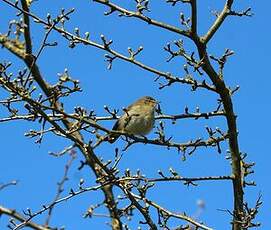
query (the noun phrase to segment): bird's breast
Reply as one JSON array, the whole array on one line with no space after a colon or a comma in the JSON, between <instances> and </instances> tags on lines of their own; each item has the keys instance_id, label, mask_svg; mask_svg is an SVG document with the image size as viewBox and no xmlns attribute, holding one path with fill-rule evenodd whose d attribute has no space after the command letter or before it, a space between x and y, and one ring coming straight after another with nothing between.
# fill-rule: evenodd
<instances>
[{"instance_id":1,"label":"bird's breast","mask_svg":"<svg viewBox=\"0 0 271 230\"><path fill-rule=\"evenodd\" d=\"M149 133L152 129L154 125L154 112L149 112L147 113L133 114L129 117L130 121L128 121L126 127L125 126L125 131L135 135L145 135Z\"/></svg>"}]
</instances>

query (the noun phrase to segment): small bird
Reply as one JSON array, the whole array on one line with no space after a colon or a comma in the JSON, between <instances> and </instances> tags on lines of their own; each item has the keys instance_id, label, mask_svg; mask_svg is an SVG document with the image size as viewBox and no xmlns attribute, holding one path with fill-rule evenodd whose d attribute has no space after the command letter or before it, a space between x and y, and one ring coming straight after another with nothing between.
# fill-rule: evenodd
<instances>
[{"instance_id":1,"label":"small bird","mask_svg":"<svg viewBox=\"0 0 271 230\"><path fill-rule=\"evenodd\" d=\"M117 121L114 126L112 130L118 131L122 131L130 134L143 136L149 133L152 129L154 125L155 121L155 108L158 103L155 99L149 96L144 96L129 106L125 109L124 108L124 113ZM110 134L108 140L111 144L117 140L120 135L118 134Z\"/></svg>"}]
</instances>

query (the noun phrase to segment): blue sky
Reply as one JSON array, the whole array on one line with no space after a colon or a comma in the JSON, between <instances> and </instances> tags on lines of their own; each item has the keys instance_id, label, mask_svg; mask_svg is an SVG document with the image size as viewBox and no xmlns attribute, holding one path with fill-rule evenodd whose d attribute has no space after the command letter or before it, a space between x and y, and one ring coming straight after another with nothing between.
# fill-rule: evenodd
<instances>
[{"instance_id":1,"label":"blue sky","mask_svg":"<svg viewBox=\"0 0 271 230\"><path fill-rule=\"evenodd\" d=\"M262 194L264 202L257 219L262 225L261 229L270 229L271 191L267 173L271 159L268 146L270 133L270 101L269 86L271 82L268 68L270 61L270 30L266 25L270 20L269 10L271 6L269 0L264 4L258 4L254 1L236 1L234 9L241 10L251 5L254 17L229 17L208 45L208 51L215 56L221 56L227 48L234 50L235 55L230 57L226 65L224 77L227 84L233 87L240 84L240 89L233 99L235 112L238 116L238 123L240 150L247 153L249 162L256 162L255 173L247 179L256 181L257 186L244 188L246 201L253 205L259 194ZM161 101L162 112L169 114L178 114L183 113L186 105L192 113L198 105L202 111L210 111L216 108L216 96L202 90L192 92L188 86L176 84L160 91L158 83L153 81L156 76L128 63L118 60L114 61L112 70L107 70L104 58L105 52L94 48L80 45L72 49L68 47L68 42L55 33L51 33L48 41L58 41L58 47L45 49L38 61L41 71L47 81L53 84L57 81L57 73L62 73L66 67L73 79L79 79L83 92L74 95L64 102L68 112L72 112L73 108L79 105L94 111L101 116L107 115L102 106L106 105L118 109L128 105L141 96L150 95ZM34 210L38 210L53 199L56 189L56 183L61 179L68 156L57 158L48 155L48 151L60 151L70 143L52 135L48 135L39 146L33 140L23 136L30 129L39 128L37 124L20 121L0 124L2 148L0 184L15 179L19 180L19 185L0 191L0 204L21 211L29 207ZM32 5L32 11L44 19L49 11L54 17L63 7L70 10L73 6L76 10L66 28L71 31L78 26L82 34L89 30L91 39L100 42L101 33L113 41L113 48L127 55L127 47L137 48L142 45L145 49L137 59L162 71L169 71L180 76L184 75L183 67L184 61L178 57L168 64L166 61L168 54L162 50L167 42L179 39L178 35L148 25L134 19L119 17L115 14L106 17L102 14L106 8L90 1L44 1L39 0ZM183 161L177 152L161 147L138 144L126 151L119 167L122 172L127 168L134 172L139 168L149 177L156 177L158 169L167 172L170 166L183 176L230 175L230 164L225 160L227 145L222 146L223 154L218 154L215 149L200 149ZM202 182L196 187L187 187L178 183L160 184L148 194L153 199L171 210L183 211L192 216L197 213L197 200L203 200L206 206L199 218L215 229L229 229L230 215L217 209L232 209L232 188L230 182ZM83 219L82 216L89 206L103 199L100 193L93 191L56 206L52 227L65 225L67 230L78 229L109 229L105 223L107 219L103 218ZM176 141L185 142L193 138L206 137L205 126L218 127L225 131L226 127L222 117L208 120L178 120L176 126L166 121L166 134L174 137ZM149 16L179 27L178 15L180 11L187 13L187 6L178 3L174 8L162 1L153 0L150 5L151 9ZM199 1L199 34L204 34L214 19L210 11L221 9L225 1L217 1ZM78 157L73 164L64 194L67 194L70 188L76 188L80 178L84 178L87 185L93 185L95 180L89 169L77 170L82 158L78 152ZM15 11L0 1L1 17L0 33L6 33L8 21L14 18ZM115 147L120 147L124 144L121 140L113 145L104 142L95 153L107 160L113 157ZM11 68L14 73L23 68L23 64L2 48L0 60L14 62ZM34 53L38 50L44 34L42 28L33 23L32 38L34 42ZM195 48L188 40L184 39L184 47L194 52ZM0 229L6 229L7 217L0 217ZM0 114L2 118L7 114L4 108L0 106ZM122 6L133 7L133 1L126 1ZM131 229L137 229L136 219L130 223ZM114 124L110 121L101 123L109 128ZM36 218L37 222L44 223L43 216ZM6 95L0 90L1 100ZM148 137L155 137L154 130ZM117 189L114 194L119 195Z\"/></svg>"}]
</instances>

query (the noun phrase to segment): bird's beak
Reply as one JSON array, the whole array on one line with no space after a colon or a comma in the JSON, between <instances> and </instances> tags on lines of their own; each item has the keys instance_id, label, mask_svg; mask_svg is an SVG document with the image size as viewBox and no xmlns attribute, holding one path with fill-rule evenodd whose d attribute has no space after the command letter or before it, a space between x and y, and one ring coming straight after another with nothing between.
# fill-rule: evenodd
<instances>
[{"instance_id":1,"label":"bird's beak","mask_svg":"<svg viewBox=\"0 0 271 230\"><path fill-rule=\"evenodd\" d=\"M156 101L155 104L158 105L162 102L160 101Z\"/></svg>"}]
</instances>

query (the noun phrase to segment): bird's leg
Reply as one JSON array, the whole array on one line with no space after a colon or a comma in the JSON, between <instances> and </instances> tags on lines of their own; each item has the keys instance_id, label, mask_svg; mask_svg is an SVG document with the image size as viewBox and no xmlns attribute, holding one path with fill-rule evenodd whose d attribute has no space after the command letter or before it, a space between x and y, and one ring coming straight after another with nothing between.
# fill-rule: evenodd
<instances>
[{"instance_id":1,"label":"bird's leg","mask_svg":"<svg viewBox=\"0 0 271 230\"><path fill-rule=\"evenodd\" d=\"M143 138L145 143L143 144L146 144L148 140L148 138L144 135L138 135Z\"/></svg>"}]
</instances>

